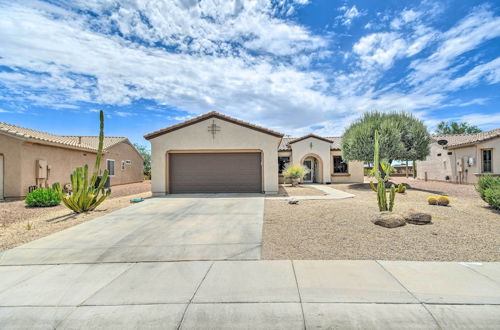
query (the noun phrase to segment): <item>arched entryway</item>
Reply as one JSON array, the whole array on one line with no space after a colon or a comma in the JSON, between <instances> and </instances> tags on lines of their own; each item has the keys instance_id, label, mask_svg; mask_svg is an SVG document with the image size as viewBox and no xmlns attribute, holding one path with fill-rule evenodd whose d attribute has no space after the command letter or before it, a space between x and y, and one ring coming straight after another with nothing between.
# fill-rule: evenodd
<instances>
[{"instance_id":1,"label":"arched entryway","mask_svg":"<svg viewBox=\"0 0 500 330\"><path fill-rule=\"evenodd\" d=\"M323 163L320 157L315 154L311 153L304 156L301 160L301 164L311 171L302 179L303 183L322 183L323 173Z\"/></svg>"}]
</instances>

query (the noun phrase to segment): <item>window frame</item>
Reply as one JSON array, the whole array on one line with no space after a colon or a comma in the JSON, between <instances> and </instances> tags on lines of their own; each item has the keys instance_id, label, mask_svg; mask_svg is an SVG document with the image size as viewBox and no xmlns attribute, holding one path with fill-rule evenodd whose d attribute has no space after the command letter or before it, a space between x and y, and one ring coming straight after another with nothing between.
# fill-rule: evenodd
<instances>
[{"instance_id":1,"label":"window frame","mask_svg":"<svg viewBox=\"0 0 500 330\"><path fill-rule=\"evenodd\" d=\"M337 155L333 155L332 158L333 170L333 174L349 174L349 167L348 162L345 162L342 157L343 156ZM339 172L338 173L337 168L335 162L336 157L341 159L340 160L341 164L344 164L345 166L345 171Z\"/></svg>"},{"instance_id":2,"label":"window frame","mask_svg":"<svg viewBox=\"0 0 500 330\"><path fill-rule=\"evenodd\" d=\"M115 172L116 164L114 159L106 159L106 163L108 171L110 177L115 176ZM113 162L113 174L111 174L110 167L109 168L109 163L110 161Z\"/></svg>"},{"instance_id":3,"label":"window frame","mask_svg":"<svg viewBox=\"0 0 500 330\"><path fill-rule=\"evenodd\" d=\"M289 156L278 156L278 174L280 174L281 175L286 167L291 161L291 157ZM285 164L284 165L282 169L281 170L280 161L281 158L288 158L288 161L283 163Z\"/></svg>"},{"instance_id":4,"label":"window frame","mask_svg":"<svg viewBox=\"0 0 500 330\"><path fill-rule=\"evenodd\" d=\"M489 148L487 149L481 149L481 173L493 173L493 149ZM489 171L485 171L485 152L489 152L489 162L488 160L489 166Z\"/></svg>"}]
</instances>

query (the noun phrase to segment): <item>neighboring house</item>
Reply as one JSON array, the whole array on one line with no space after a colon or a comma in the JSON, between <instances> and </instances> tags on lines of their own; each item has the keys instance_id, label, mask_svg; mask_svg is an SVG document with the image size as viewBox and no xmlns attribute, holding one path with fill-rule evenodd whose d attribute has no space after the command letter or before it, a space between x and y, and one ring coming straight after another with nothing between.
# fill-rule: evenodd
<instances>
[{"instance_id":1,"label":"neighboring house","mask_svg":"<svg viewBox=\"0 0 500 330\"><path fill-rule=\"evenodd\" d=\"M340 142L338 138L326 138L310 135L297 139L283 138L283 134L212 111L190 120L144 135L151 142L152 156L152 191L154 195L162 195L168 193L237 192L253 192L278 193L279 173L286 162L302 164L312 169L311 174L306 177L304 181L321 183L338 182L363 182L363 168L360 162L345 164L340 157Z\"/></svg>"},{"instance_id":2,"label":"neighboring house","mask_svg":"<svg viewBox=\"0 0 500 330\"><path fill-rule=\"evenodd\" d=\"M13 199L24 197L34 186L41 187L49 187L57 181L63 185L70 183L70 175L75 168L87 164L91 173L96 159L98 144L98 136L61 136L25 128L5 123L0 123L0 199L6 198ZM110 185L116 185L143 181L143 164L142 157L126 137L104 137L104 153L101 163L101 170L107 167L110 171Z\"/></svg>"},{"instance_id":3,"label":"neighboring house","mask_svg":"<svg viewBox=\"0 0 500 330\"><path fill-rule=\"evenodd\" d=\"M430 150L430 154L425 161L418 161L416 169L418 178L424 180L449 181L454 183L475 184L481 175L488 174L496 176L500 175L500 129L496 129L484 132L471 134L447 135L433 136Z\"/></svg>"}]
</instances>

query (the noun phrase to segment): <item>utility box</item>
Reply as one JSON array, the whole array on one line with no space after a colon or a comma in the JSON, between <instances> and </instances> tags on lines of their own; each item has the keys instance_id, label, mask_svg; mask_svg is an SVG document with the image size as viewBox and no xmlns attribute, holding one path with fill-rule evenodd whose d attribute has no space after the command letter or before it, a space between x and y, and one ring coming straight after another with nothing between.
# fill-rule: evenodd
<instances>
[{"instance_id":1,"label":"utility box","mask_svg":"<svg viewBox=\"0 0 500 330\"><path fill-rule=\"evenodd\" d=\"M36 179L46 179L47 177L47 161L43 160L37 160L36 163Z\"/></svg>"}]
</instances>

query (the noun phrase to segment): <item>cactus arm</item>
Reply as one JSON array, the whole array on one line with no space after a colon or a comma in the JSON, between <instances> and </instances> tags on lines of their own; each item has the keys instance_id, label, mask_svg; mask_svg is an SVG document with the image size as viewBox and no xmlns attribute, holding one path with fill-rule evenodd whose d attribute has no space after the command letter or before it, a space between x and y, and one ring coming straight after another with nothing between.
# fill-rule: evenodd
<instances>
[{"instance_id":1,"label":"cactus arm","mask_svg":"<svg viewBox=\"0 0 500 330\"><path fill-rule=\"evenodd\" d=\"M100 112L100 130L99 137L98 150L94 167L93 174L90 185L94 187L99 171L102 155L104 136L104 115L102 109Z\"/></svg>"},{"instance_id":2,"label":"cactus arm","mask_svg":"<svg viewBox=\"0 0 500 330\"><path fill-rule=\"evenodd\" d=\"M372 182L374 181L370 181L370 186L372 190L372 191L377 192L377 189L374 183Z\"/></svg>"},{"instance_id":3,"label":"cactus arm","mask_svg":"<svg viewBox=\"0 0 500 330\"><path fill-rule=\"evenodd\" d=\"M391 211L392 212L393 210L395 198L396 190L394 185L391 185L390 194L389 207L389 211Z\"/></svg>"}]
</instances>

